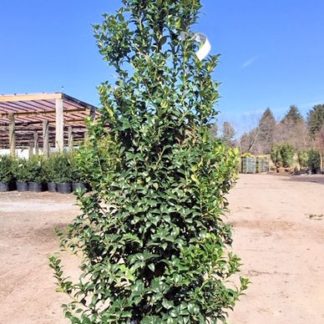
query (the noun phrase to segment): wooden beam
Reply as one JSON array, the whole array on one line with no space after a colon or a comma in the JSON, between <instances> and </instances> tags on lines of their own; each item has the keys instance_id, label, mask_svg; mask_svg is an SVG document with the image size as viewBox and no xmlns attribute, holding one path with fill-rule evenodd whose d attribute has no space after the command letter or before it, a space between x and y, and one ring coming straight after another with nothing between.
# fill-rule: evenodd
<instances>
[{"instance_id":1,"label":"wooden beam","mask_svg":"<svg viewBox=\"0 0 324 324\"><path fill-rule=\"evenodd\" d=\"M49 122L46 120L44 120L43 123L43 153L46 158L50 157L49 156Z\"/></svg>"},{"instance_id":2,"label":"wooden beam","mask_svg":"<svg viewBox=\"0 0 324 324\"><path fill-rule=\"evenodd\" d=\"M56 99L55 103L56 113L56 149L61 152L63 152L64 148L64 116L63 112L64 110L64 106L63 99Z\"/></svg>"},{"instance_id":3,"label":"wooden beam","mask_svg":"<svg viewBox=\"0 0 324 324\"><path fill-rule=\"evenodd\" d=\"M55 114L55 110L48 110L36 111L36 110L32 112L30 111L15 112L15 115L18 116L34 116L51 114ZM65 114L71 113L80 112L86 111L86 108L81 108L79 109L73 109L65 110L64 113ZM6 118L11 113L7 112L9 113L0 113L0 118Z\"/></svg>"},{"instance_id":4,"label":"wooden beam","mask_svg":"<svg viewBox=\"0 0 324 324\"><path fill-rule=\"evenodd\" d=\"M62 95L64 100L65 99L67 101L73 102L79 105L92 109L96 109L98 108L94 106L85 102L68 95L67 95L63 93Z\"/></svg>"},{"instance_id":5,"label":"wooden beam","mask_svg":"<svg viewBox=\"0 0 324 324\"><path fill-rule=\"evenodd\" d=\"M15 118L14 114L10 114L9 117L9 140L10 152L10 156L14 158L16 154L16 146L15 129Z\"/></svg>"},{"instance_id":6,"label":"wooden beam","mask_svg":"<svg viewBox=\"0 0 324 324\"><path fill-rule=\"evenodd\" d=\"M19 126L17 125L25 126L37 124L42 124L43 122L43 120L39 120L35 121L36 120L32 121L16 121L16 125ZM65 120L65 124L71 124L76 123L85 124L85 118L80 118L82 119ZM6 122L0 121L0 127L3 126L8 126L9 122ZM49 120L49 122L51 125L55 125L55 121L53 120Z\"/></svg>"},{"instance_id":7,"label":"wooden beam","mask_svg":"<svg viewBox=\"0 0 324 324\"><path fill-rule=\"evenodd\" d=\"M45 100L62 99L64 94L60 93L39 93L37 94L20 94L4 95L0 95L0 102L7 102L24 101L41 100Z\"/></svg>"}]
</instances>

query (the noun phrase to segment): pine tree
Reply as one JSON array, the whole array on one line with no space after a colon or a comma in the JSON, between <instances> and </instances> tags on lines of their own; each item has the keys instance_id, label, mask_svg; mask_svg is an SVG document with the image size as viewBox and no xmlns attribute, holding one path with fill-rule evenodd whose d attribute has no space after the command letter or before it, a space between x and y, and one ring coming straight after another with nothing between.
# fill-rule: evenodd
<instances>
[{"instance_id":1,"label":"pine tree","mask_svg":"<svg viewBox=\"0 0 324 324\"><path fill-rule=\"evenodd\" d=\"M274 137L274 142L278 144L289 144L293 146L295 150L302 150L306 148L308 140L307 129L306 125L302 116L296 106L292 105L287 113L281 121L276 125Z\"/></svg>"},{"instance_id":2,"label":"pine tree","mask_svg":"<svg viewBox=\"0 0 324 324\"><path fill-rule=\"evenodd\" d=\"M63 278L59 259L52 257L51 262L61 289L73 297L74 301L65 307L65 314L74 323L215 323L225 319L227 310L232 308L247 284L247 280L242 278L238 289L229 284L229 278L239 270L240 260L227 249L232 241L230 228L222 219L227 205L225 197L232 185L237 163L237 152L227 148L211 135L209 122L216 116L214 104L217 99L217 83L212 80L211 73L217 64L217 55L199 62L195 53L198 47L190 27L196 23L200 6L199 0L123 0L124 5L116 14L104 15L104 22L94 28L100 52L104 58L117 72L118 78L114 86L105 81L99 88L102 106L101 118L90 126L90 147L83 153L93 190L91 194L80 194L79 199L82 209L81 215L73 222L62 243L83 256L81 268L83 273L79 283L75 284Z\"/></svg>"},{"instance_id":3,"label":"pine tree","mask_svg":"<svg viewBox=\"0 0 324 324\"><path fill-rule=\"evenodd\" d=\"M289 124L287 125L293 124L295 125L299 123L304 121L303 118L298 109L297 106L293 105L291 105L289 110L282 120L281 123L284 124Z\"/></svg>"},{"instance_id":4,"label":"pine tree","mask_svg":"<svg viewBox=\"0 0 324 324\"><path fill-rule=\"evenodd\" d=\"M265 153L267 154L271 152L271 148L273 144L274 138L274 132L276 124L276 122L272 112L268 107L264 112L259 122L258 129L257 141L260 148L260 152L258 153Z\"/></svg>"},{"instance_id":5,"label":"pine tree","mask_svg":"<svg viewBox=\"0 0 324 324\"><path fill-rule=\"evenodd\" d=\"M316 134L316 133L320 131L324 124L324 104L320 104L322 105L315 105L312 110L308 113L308 121L307 119L308 125L309 133L312 138L314 138Z\"/></svg>"}]
</instances>

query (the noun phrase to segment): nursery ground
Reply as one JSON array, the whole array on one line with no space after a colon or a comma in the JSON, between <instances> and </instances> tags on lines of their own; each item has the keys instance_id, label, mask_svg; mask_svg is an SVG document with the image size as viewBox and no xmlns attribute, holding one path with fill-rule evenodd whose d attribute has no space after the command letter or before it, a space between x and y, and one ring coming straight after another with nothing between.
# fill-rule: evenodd
<instances>
[{"instance_id":1,"label":"nursery ground","mask_svg":"<svg viewBox=\"0 0 324 324\"><path fill-rule=\"evenodd\" d=\"M228 221L234 225L234 251L238 253L244 263L242 271L252 282L246 294L237 305L234 313L230 314L230 324L257 324L265 322L272 324L302 324L306 323L319 324L324 323L324 260L323 256L324 236L324 176L304 176L288 177L269 175L242 175L229 196L230 210ZM49 193L24 193L10 192L0 194L0 323L55 324L68 323L63 317L60 305L67 301L64 295L55 292L55 286L51 271L48 266L47 256L58 250L58 243L54 231L55 227L61 227L67 224L78 212L74 196ZM66 254L62 257L67 270L75 277L77 260Z\"/></svg>"}]
</instances>

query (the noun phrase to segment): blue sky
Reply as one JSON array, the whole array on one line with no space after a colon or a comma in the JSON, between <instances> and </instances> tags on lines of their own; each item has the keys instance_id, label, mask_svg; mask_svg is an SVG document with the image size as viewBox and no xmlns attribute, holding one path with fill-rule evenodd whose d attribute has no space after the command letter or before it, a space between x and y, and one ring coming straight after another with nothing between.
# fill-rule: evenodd
<instances>
[{"instance_id":1,"label":"blue sky","mask_svg":"<svg viewBox=\"0 0 324 324\"><path fill-rule=\"evenodd\" d=\"M219 121L230 120L240 132L253 126L266 108L270 107L277 118L282 117L291 104L296 104L304 114L316 103L324 103L324 0L273 0L269 1L251 0L202 0L203 7L196 30L207 35L212 45L212 52L221 54L219 65L214 74L215 79L221 82L220 92L221 96L217 106L220 111ZM0 39L0 93L50 92L61 91L94 104L99 102L96 87L100 82L112 79L111 73L98 53L90 24L101 22L101 13L115 11L122 1L116 0L51 0L1 0Z\"/></svg>"}]
</instances>

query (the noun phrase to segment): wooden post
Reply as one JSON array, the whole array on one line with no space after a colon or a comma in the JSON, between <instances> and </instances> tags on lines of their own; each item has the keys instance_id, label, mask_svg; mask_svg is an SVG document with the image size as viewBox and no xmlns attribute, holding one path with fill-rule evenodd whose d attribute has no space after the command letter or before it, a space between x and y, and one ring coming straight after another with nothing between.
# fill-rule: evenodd
<instances>
[{"instance_id":1,"label":"wooden post","mask_svg":"<svg viewBox=\"0 0 324 324\"><path fill-rule=\"evenodd\" d=\"M29 149L28 147L29 154L29 158L31 158L34 154L34 142L32 139L29 143Z\"/></svg>"},{"instance_id":2,"label":"wooden post","mask_svg":"<svg viewBox=\"0 0 324 324\"><path fill-rule=\"evenodd\" d=\"M44 120L43 123L43 154L47 159L49 156L49 124L48 120Z\"/></svg>"},{"instance_id":3,"label":"wooden post","mask_svg":"<svg viewBox=\"0 0 324 324\"><path fill-rule=\"evenodd\" d=\"M13 113L9 113L8 117L9 119L9 140L10 152L10 156L14 158L16 154L15 152L16 150L16 145L15 128L15 117Z\"/></svg>"},{"instance_id":4,"label":"wooden post","mask_svg":"<svg viewBox=\"0 0 324 324\"><path fill-rule=\"evenodd\" d=\"M39 138L38 133L36 130L33 135L34 139L34 143L33 144L35 150L34 154L35 152L35 155L39 155Z\"/></svg>"},{"instance_id":5,"label":"wooden post","mask_svg":"<svg viewBox=\"0 0 324 324\"><path fill-rule=\"evenodd\" d=\"M63 152L64 148L64 123L63 108L64 110L63 103L63 99L56 99L55 103L56 117L56 132L55 137L56 141L55 142L55 146L58 151Z\"/></svg>"},{"instance_id":6,"label":"wooden post","mask_svg":"<svg viewBox=\"0 0 324 324\"><path fill-rule=\"evenodd\" d=\"M73 130L72 126L69 126L68 129L68 146L70 153L73 149Z\"/></svg>"}]
</instances>

